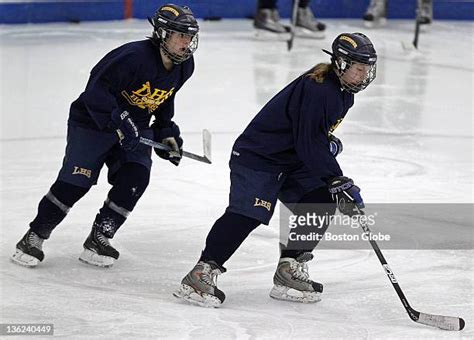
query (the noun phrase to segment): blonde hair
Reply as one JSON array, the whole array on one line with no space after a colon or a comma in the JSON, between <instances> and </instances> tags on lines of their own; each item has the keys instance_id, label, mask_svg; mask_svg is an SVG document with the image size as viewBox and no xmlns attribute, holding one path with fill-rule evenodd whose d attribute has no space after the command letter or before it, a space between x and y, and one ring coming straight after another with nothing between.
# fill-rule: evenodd
<instances>
[{"instance_id":1,"label":"blonde hair","mask_svg":"<svg viewBox=\"0 0 474 340\"><path fill-rule=\"evenodd\" d=\"M327 74L332 70L332 64L330 63L320 63L313 67L311 74L309 72L308 77L319 83L323 83L325 79Z\"/></svg>"}]
</instances>

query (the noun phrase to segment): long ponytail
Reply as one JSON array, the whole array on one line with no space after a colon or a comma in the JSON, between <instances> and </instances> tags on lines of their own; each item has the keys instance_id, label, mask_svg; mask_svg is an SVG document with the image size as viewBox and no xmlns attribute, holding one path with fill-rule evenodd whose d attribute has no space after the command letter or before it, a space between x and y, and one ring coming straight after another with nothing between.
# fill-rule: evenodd
<instances>
[{"instance_id":1,"label":"long ponytail","mask_svg":"<svg viewBox=\"0 0 474 340\"><path fill-rule=\"evenodd\" d=\"M314 67L312 71L308 76L309 77L319 83L323 83L325 79L327 74L331 71L333 67L331 63L319 63Z\"/></svg>"}]
</instances>

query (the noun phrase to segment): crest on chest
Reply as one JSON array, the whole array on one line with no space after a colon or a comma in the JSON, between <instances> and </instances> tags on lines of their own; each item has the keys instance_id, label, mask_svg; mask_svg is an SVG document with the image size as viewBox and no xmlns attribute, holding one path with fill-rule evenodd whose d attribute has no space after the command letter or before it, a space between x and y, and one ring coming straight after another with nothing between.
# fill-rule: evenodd
<instances>
[{"instance_id":1,"label":"crest on chest","mask_svg":"<svg viewBox=\"0 0 474 340\"><path fill-rule=\"evenodd\" d=\"M120 92L126 99L130 105L136 106L143 109L147 109L150 114L154 112L165 100L172 96L174 92L174 87L169 90L165 90L154 88L153 90L149 81L147 81L142 87L129 93L125 91Z\"/></svg>"}]
</instances>

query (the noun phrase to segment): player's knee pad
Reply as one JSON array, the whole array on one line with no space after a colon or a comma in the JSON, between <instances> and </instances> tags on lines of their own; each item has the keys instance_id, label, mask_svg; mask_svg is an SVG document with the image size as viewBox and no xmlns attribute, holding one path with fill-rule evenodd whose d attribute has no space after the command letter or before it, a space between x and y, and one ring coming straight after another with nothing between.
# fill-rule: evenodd
<instances>
[{"instance_id":1,"label":"player's knee pad","mask_svg":"<svg viewBox=\"0 0 474 340\"><path fill-rule=\"evenodd\" d=\"M51 186L49 193L45 196L52 199L52 200L56 200L60 203L70 208L86 194L89 190L89 188L80 187L75 185L71 184L58 180Z\"/></svg>"},{"instance_id":2,"label":"player's knee pad","mask_svg":"<svg viewBox=\"0 0 474 340\"><path fill-rule=\"evenodd\" d=\"M127 211L131 212L142 195L145 191L149 183L150 177L150 171L143 165L136 163L125 163L117 173L115 182L109 193L108 198L109 202Z\"/></svg>"}]
</instances>

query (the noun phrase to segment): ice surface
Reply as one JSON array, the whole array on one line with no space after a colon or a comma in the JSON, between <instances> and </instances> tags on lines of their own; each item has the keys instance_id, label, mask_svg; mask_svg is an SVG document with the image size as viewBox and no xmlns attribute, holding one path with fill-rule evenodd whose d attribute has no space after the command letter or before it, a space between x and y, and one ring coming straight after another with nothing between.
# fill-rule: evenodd
<instances>
[{"instance_id":1,"label":"ice surface","mask_svg":"<svg viewBox=\"0 0 474 340\"><path fill-rule=\"evenodd\" d=\"M77 260L93 220L109 189L103 173L98 184L74 208L44 247L47 259L36 269L19 268L8 260L35 213L38 202L56 178L64 153L66 124L69 105L84 88L91 68L107 51L130 40L141 39L150 32L146 21L0 26L1 190L0 263L1 323L55 323L55 336L94 338L236 338L240 339L405 338L473 338L473 250L388 250L383 252L413 307L423 312L465 317L466 329L458 334L411 323L376 258L371 250L315 250L316 262L309 264L312 277L326 285L322 301L312 306L271 300L268 296L278 255L278 213L268 227L259 227L226 265L228 272L219 279L219 287L227 293L227 300L220 310L210 310L183 304L170 295L197 259L211 225L225 209L228 196L228 159L233 141L263 105L291 79L327 57L320 48L329 48L333 38L342 31L363 31L373 39L380 57L376 82L356 97L356 104L336 132L346 147L339 161L346 174L356 179L367 202L386 203L400 202L473 203L473 23L436 21L430 32L421 34L418 51L404 49L412 39L414 24L409 21L390 21L384 29L366 30L358 20L328 20L327 40L296 39L293 51L288 54L285 42L255 40L250 20L229 20L220 22L201 22L202 35L196 57L196 72L176 97L176 117L189 151L200 153L200 132L203 127L213 131L213 166L186 160L177 168L156 158L150 186L126 224L112 242L121 252L121 258L110 270L88 267Z\"/></svg>"}]
</instances>

